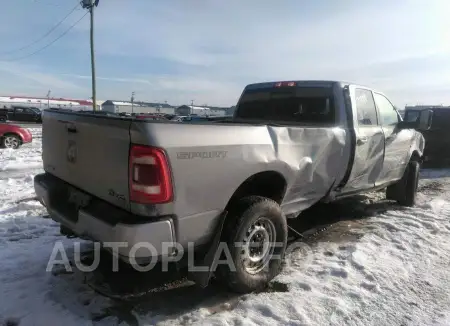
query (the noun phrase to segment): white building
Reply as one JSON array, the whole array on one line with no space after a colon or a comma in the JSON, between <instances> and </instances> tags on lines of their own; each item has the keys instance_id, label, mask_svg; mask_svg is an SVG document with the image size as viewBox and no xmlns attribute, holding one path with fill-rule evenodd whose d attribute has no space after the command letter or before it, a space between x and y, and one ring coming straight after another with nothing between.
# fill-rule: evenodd
<instances>
[{"instance_id":1,"label":"white building","mask_svg":"<svg viewBox=\"0 0 450 326\"><path fill-rule=\"evenodd\" d=\"M175 114L182 116L194 115L201 116L222 116L226 115L226 110L222 109L213 109L206 107L191 106L185 105L183 105L175 109Z\"/></svg>"},{"instance_id":2,"label":"white building","mask_svg":"<svg viewBox=\"0 0 450 326\"><path fill-rule=\"evenodd\" d=\"M76 109L83 110L92 108L92 102L88 100L79 100L59 98L41 98L37 97L17 96L0 96L0 108L8 108L12 106L23 106L34 107L38 108L42 110L54 107L59 108Z\"/></svg>"},{"instance_id":3,"label":"white building","mask_svg":"<svg viewBox=\"0 0 450 326\"><path fill-rule=\"evenodd\" d=\"M124 101L118 101L106 100L102 105L102 111L114 113L119 113L123 112L128 113L157 113L170 114L174 114L175 109L166 104L155 104L157 103L151 104L138 102L133 103Z\"/></svg>"}]
</instances>

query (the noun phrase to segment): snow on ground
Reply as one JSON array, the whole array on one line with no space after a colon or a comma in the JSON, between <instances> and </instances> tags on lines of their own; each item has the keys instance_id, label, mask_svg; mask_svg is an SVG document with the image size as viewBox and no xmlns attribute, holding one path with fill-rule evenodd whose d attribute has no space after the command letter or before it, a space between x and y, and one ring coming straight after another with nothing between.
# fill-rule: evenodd
<instances>
[{"instance_id":1,"label":"snow on ground","mask_svg":"<svg viewBox=\"0 0 450 326\"><path fill-rule=\"evenodd\" d=\"M431 170L422 172L418 205L414 208L402 208L385 201L382 193L376 193L341 205L352 205L346 213L334 212L342 215L339 221L314 240L303 243L295 242L301 248L289 254L283 272L274 280L275 291L241 296L214 294L215 288L203 290L192 287L148 297L132 304L121 304L96 294L86 283L81 273L63 274L46 272L46 266L55 241L62 241L68 249L74 242L59 235L59 226L46 217L46 210L33 198L33 176L42 170L40 130L36 128L33 143L16 151L0 150L0 270L0 324L13 321L21 325L152 325L156 324L243 325L450 325L450 170Z\"/></svg>"}]
</instances>

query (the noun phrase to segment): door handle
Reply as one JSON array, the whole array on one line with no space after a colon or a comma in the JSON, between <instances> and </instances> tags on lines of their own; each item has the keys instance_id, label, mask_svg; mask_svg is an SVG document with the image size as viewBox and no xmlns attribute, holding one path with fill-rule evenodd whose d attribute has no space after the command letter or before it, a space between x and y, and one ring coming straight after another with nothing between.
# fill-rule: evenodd
<instances>
[{"instance_id":1,"label":"door handle","mask_svg":"<svg viewBox=\"0 0 450 326\"><path fill-rule=\"evenodd\" d=\"M359 137L357 140L357 145L362 145L366 143L367 143L368 139L367 137Z\"/></svg>"}]
</instances>

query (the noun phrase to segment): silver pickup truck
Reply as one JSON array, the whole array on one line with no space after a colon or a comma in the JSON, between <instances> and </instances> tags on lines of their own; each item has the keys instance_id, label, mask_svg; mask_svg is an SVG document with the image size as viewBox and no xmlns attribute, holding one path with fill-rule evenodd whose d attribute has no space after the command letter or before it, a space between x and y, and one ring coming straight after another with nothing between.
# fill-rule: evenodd
<instances>
[{"instance_id":1,"label":"silver pickup truck","mask_svg":"<svg viewBox=\"0 0 450 326\"><path fill-rule=\"evenodd\" d=\"M263 287L279 272L287 241L287 217L293 217L319 201L326 202L363 192L386 188L386 197L406 206L414 206L419 171L425 145L423 136L415 130L426 130L431 127L431 111L423 111L416 122L405 122L385 95L369 88L338 81L291 81L259 83L246 86L238 102L234 116L231 120L196 124L140 120L132 117L108 117L95 114L46 110L43 120L43 161L45 172L34 178L35 192L54 220L61 223L63 230L103 243L122 242L127 245L118 249L119 258L130 263L176 256L184 249L194 248L196 255L211 269L196 280L206 285L212 273L234 291L249 292ZM232 264L217 264L225 252L215 255L221 244L226 244ZM150 244L154 250L133 250L138 243Z\"/></svg>"}]
</instances>

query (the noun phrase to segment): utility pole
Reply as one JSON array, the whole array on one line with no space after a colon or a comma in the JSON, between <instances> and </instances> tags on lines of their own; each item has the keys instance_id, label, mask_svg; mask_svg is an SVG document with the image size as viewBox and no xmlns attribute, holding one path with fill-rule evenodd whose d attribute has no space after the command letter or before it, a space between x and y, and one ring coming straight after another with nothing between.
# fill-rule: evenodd
<instances>
[{"instance_id":1,"label":"utility pole","mask_svg":"<svg viewBox=\"0 0 450 326\"><path fill-rule=\"evenodd\" d=\"M92 103L93 101L92 107L95 112L97 108L96 105L96 85L95 62L94 39L94 8L98 6L99 0L81 0L81 4L84 9L88 9L90 13L90 40L91 60L92 82Z\"/></svg>"},{"instance_id":2,"label":"utility pole","mask_svg":"<svg viewBox=\"0 0 450 326\"><path fill-rule=\"evenodd\" d=\"M131 112L133 115L134 111L134 98L135 92L133 91L131 95L132 112Z\"/></svg>"},{"instance_id":3,"label":"utility pole","mask_svg":"<svg viewBox=\"0 0 450 326\"><path fill-rule=\"evenodd\" d=\"M47 94L48 105L48 109L50 109L50 105L49 104L51 91L50 89Z\"/></svg>"}]
</instances>

